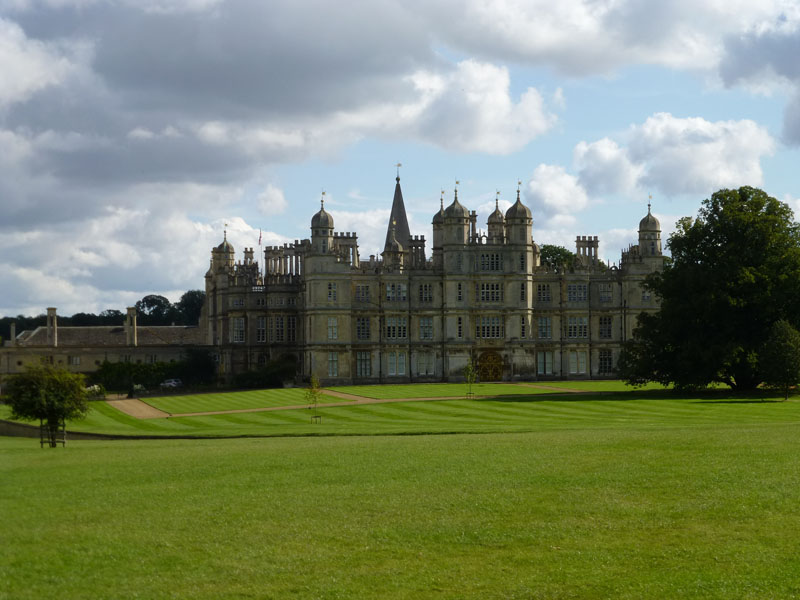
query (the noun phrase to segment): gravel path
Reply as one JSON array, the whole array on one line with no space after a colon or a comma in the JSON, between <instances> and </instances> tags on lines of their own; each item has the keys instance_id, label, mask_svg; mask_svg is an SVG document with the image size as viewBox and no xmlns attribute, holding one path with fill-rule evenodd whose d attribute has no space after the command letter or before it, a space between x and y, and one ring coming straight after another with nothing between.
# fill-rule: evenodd
<instances>
[{"instance_id":1,"label":"gravel path","mask_svg":"<svg viewBox=\"0 0 800 600\"><path fill-rule=\"evenodd\" d=\"M149 419L170 417L169 413L157 409L137 399L131 399L124 398L113 400L109 399L105 401L111 406L130 416L140 419Z\"/></svg>"}]
</instances>

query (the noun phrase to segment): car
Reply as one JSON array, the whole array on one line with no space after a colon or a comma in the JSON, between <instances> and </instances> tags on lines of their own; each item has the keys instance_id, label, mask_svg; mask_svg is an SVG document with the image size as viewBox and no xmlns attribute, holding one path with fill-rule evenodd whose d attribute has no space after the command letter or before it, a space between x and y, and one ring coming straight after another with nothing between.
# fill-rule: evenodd
<instances>
[{"instance_id":1,"label":"car","mask_svg":"<svg viewBox=\"0 0 800 600\"><path fill-rule=\"evenodd\" d=\"M183 387L183 382L179 379L167 379L160 384L160 389L175 389Z\"/></svg>"}]
</instances>

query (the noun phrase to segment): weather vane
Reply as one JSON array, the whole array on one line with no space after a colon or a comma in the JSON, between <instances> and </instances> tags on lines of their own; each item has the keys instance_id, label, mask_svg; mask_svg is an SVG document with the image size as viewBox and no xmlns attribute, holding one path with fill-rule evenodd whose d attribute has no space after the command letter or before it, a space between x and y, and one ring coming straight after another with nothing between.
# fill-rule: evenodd
<instances>
[{"instance_id":1,"label":"weather vane","mask_svg":"<svg viewBox=\"0 0 800 600\"><path fill-rule=\"evenodd\" d=\"M326 193L324 190L322 190L321 195L321 208L324 209L324 201Z\"/></svg>"},{"instance_id":2,"label":"weather vane","mask_svg":"<svg viewBox=\"0 0 800 600\"><path fill-rule=\"evenodd\" d=\"M402 163L398 162L396 165L397 171L397 177L399 180L399 170L401 166L402 168Z\"/></svg>"}]
</instances>

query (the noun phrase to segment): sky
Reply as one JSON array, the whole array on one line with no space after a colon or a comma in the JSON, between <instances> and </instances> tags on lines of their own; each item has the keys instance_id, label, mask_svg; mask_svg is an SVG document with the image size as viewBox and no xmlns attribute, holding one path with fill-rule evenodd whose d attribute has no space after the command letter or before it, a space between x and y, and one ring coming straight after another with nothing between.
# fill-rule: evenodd
<instances>
[{"instance_id":1,"label":"sky","mask_svg":"<svg viewBox=\"0 0 800 600\"><path fill-rule=\"evenodd\" d=\"M38 315L52 305L62 314L123 310L147 294L162 294L175 302L185 290L203 289L211 249L227 235L241 260L243 248L280 244L308 237L323 192L337 231L357 232L362 257L382 252L398 164L411 232L431 239L431 221L443 192L446 207L458 180L459 201L477 214L481 230L494 206L509 207L519 192L533 213L535 241L574 248L575 235L599 235L601 257L613 264L632 242L650 198L666 239L679 217L696 215L701 202L719 188L758 186L798 211L800 203L800 3L796 1L692 0L348 0L344 2L289 0L0 0L0 315Z\"/></svg>"}]
</instances>

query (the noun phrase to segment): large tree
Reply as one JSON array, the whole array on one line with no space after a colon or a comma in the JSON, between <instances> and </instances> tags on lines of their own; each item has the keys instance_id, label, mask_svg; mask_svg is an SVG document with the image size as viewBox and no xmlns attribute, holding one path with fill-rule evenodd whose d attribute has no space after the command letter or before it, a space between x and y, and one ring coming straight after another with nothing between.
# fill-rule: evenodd
<instances>
[{"instance_id":1,"label":"large tree","mask_svg":"<svg viewBox=\"0 0 800 600\"><path fill-rule=\"evenodd\" d=\"M23 420L39 420L46 427L50 447L55 447L57 433L67 420L84 417L88 410L87 393L83 375L73 373L61 368L56 368L46 365L28 366L22 373L9 376L8 381L7 393L3 400L11 407L12 418Z\"/></svg>"},{"instance_id":2,"label":"large tree","mask_svg":"<svg viewBox=\"0 0 800 600\"><path fill-rule=\"evenodd\" d=\"M790 388L800 382L800 333L788 321L778 320L770 329L769 335L759 355L759 362L766 385L783 391L785 400L788 400Z\"/></svg>"},{"instance_id":3,"label":"large tree","mask_svg":"<svg viewBox=\"0 0 800 600\"><path fill-rule=\"evenodd\" d=\"M189 290L183 294L178 302L174 306L177 314L178 322L184 325L198 325L203 305L205 301L205 292L201 290Z\"/></svg>"},{"instance_id":4,"label":"large tree","mask_svg":"<svg viewBox=\"0 0 800 600\"><path fill-rule=\"evenodd\" d=\"M744 187L737 190L720 190L703 202L697 218L682 218L667 243L673 257L663 270L649 277L645 285L662 299L659 313L640 316L633 340L626 345L619 362L620 374L633 383L653 381L685 387L701 387L713 382L723 382L740 389L751 389L764 380L757 357L773 323L783 318L796 326L800 320L800 230L789 207L759 189Z\"/></svg>"}]
</instances>

